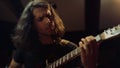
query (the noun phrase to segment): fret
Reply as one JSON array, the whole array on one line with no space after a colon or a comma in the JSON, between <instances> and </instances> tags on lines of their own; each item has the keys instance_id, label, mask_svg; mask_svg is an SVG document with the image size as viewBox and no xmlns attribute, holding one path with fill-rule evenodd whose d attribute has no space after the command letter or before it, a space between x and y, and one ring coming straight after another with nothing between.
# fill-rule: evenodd
<instances>
[{"instance_id":1,"label":"fret","mask_svg":"<svg viewBox=\"0 0 120 68\"><path fill-rule=\"evenodd\" d=\"M59 64L61 65L61 57L59 60Z\"/></svg>"},{"instance_id":2,"label":"fret","mask_svg":"<svg viewBox=\"0 0 120 68\"><path fill-rule=\"evenodd\" d=\"M56 61L56 68L58 66L58 62L60 61Z\"/></svg>"},{"instance_id":3,"label":"fret","mask_svg":"<svg viewBox=\"0 0 120 68\"><path fill-rule=\"evenodd\" d=\"M69 60L69 55L67 53L67 60Z\"/></svg>"},{"instance_id":4,"label":"fret","mask_svg":"<svg viewBox=\"0 0 120 68\"><path fill-rule=\"evenodd\" d=\"M65 56L63 56L62 61L63 64L65 61Z\"/></svg>"},{"instance_id":5,"label":"fret","mask_svg":"<svg viewBox=\"0 0 120 68\"><path fill-rule=\"evenodd\" d=\"M58 60L59 61L55 61L57 62L56 66L58 67L60 65L60 61Z\"/></svg>"},{"instance_id":6,"label":"fret","mask_svg":"<svg viewBox=\"0 0 120 68\"><path fill-rule=\"evenodd\" d=\"M55 61L53 64L53 68L55 68Z\"/></svg>"},{"instance_id":7,"label":"fret","mask_svg":"<svg viewBox=\"0 0 120 68\"><path fill-rule=\"evenodd\" d=\"M69 60L72 56L71 55L71 51L69 54Z\"/></svg>"},{"instance_id":8,"label":"fret","mask_svg":"<svg viewBox=\"0 0 120 68\"><path fill-rule=\"evenodd\" d=\"M78 50L76 48L75 50L75 54L78 54Z\"/></svg>"},{"instance_id":9,"label":"fret","mask_svg":"<svg viewBox=\"0 0 120 68\"><path fill-rule=\"evenodd\" d=\"M53 68L53 65L50 65L45 68Z\"/></svg>"},{"instance_id":10,"label":"fret","mask_svg":"<svg viewBox=\"0 0 120 68\"><path fill-rule=\"evenodd\" d=\"M51 64L50 68L53 68Z\"/></svg>"},{"instance_id":11,"label":"fret","mask_svg":"<svg viewBox=\"0 0 120 68\"><path fill-rule=\"evenodd\" d=\"M77 49L79 55L80 53L81 52L79 47Z\"/></svg>"},{"instance_id":12,"label":"fret","mask_svg":"<svg viewBox=\"0 0 120 68\"><path fill-rule=\"evenodd\" d=\"M62 64L61 60L63 59L61 57L60 60L59 58L57 62L56 60L57 65L55 66L57 67Z\"/></svg>"},{"instance_id":13,"label":"fret","mask_svg":"<svg viewBox=\"0 0 120 68\"><path fill-rule=\"evenodd\" d=\"M65 61L67 61L67 55L65 55L64 58Z\"/></svg>"},{"instance_id":14,"label":"fret","mask_svg":"<svg viewBox=\"0 0 120 68\"><path fill-rule=\"evenodd\" d=\"M79 54L80 53L79 48L79 47L75 49L75 55Z\"/></svg>"},{"instance_id":15,"label":"fret","mask_svg":"<svg viewBox=\"0 0 120 68\"><path fill-rule=\"evenodd\" d=\"M71 56L69 57L73 57L73 53L74 51L70 53Z\"/></svg>"},{"instance_id":16,"label":"fret","mask_svg":"<svg viewBox=\"0 0 120 68\"><path fill-rule=\"evenodd\" d=\"M74 51L73 49L72 55L73 53L73 56L77 55L78 51L77 53L77 47Z\"/></svg>"}]
</instances>

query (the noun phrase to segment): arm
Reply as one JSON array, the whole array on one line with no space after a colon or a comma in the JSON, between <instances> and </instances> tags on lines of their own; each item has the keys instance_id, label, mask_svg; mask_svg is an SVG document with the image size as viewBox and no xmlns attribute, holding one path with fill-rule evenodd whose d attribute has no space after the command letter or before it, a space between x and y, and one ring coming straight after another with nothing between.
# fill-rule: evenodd
<instances>
[{"instance_id":1,"label":"arm","mask_svg":"<svg viewBox=\"0 0 120 68\"><path fill-rule=\"evenodd\" d=\"M24 68L23 64L18 63L13 59L12 59L10 64L8 68Z\"/></svg>"},{"instance_id":2,"label":"arm","mask_svg":"<svg viewBox=\"0 0 120 68\"><path fill-rule=\"evenodd\" d=\"M82 65L83 63L84 68L96 68L97 59L98 51L98 45L94 37L93 36L89 36L85 38L84 39L83 37L79 43L80 48L81 52L81 56L80 54Z\"/></svg>"},{"instance_id":3,"label":"arm","mask_svg":"<svg viewBox=\"0 0 120 68\"><path fill-rule=\"evenodd\" d=\"M8 66L8 68L24 68L23 61L23 57L24 51L21 49L15 49L17 50L13 51L12 58Z\"/></svg>"}]
</instances>

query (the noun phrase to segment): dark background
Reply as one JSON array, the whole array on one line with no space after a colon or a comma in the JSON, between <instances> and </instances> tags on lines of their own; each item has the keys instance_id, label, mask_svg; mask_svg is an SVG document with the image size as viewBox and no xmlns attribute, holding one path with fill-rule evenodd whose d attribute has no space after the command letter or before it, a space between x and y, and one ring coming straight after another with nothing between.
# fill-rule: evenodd
<instances>
[{"instance_id":1,"label":"dark background","mask_svg":"<svg viewBox=\"0 0 120 68\"><path fill-rule=\"evenodd\" d=\"M13 20L12 22L5 19L0 19L0 68L4 68L5 66L9 64L12 54L12 53L14 49L14 47L11 41L11 37L10 37L13 32L13 30L17 22L24 7L22 5L21 1L17 0L4 0L4 1L2 0L1 2L5 2L9 7L12 11L12 14L13 12L16 18L14 22ZM99 24L100 20L99 22L100 12L100 2L101 4L100 0L85 0L85 10L84 8L85 12L84 11L85 18L84 16L85 20L84 22L85 24L85 29L83 30L70 31L66 31L66 32L63 38L67 39L76 43L77 45L78 43L82 37L84 37L88 35L94 35L94 36L102 32L103 30L102 28L100 31L99 26ZM119 66L120 68L119 64L120 66L120 43L119 45L120 40L120 36L117 37L109 40L107 40L102 42L100 46L100 55L99 57L100 67L105 68L119 68L116 66ZM59 8L59 7L56 7L56 9ZM5 13L3 14L6 14L6 10ZM54 7L55 5L57 6L55 3ZM8 18L7 16L6 18Z\"/></svg>"}]
</instances>

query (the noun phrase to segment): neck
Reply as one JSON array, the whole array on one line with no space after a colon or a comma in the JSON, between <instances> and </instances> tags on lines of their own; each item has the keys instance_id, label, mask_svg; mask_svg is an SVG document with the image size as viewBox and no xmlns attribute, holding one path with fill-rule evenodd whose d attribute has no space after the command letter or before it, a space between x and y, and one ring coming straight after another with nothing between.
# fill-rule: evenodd
<instances>
[{"instance_id":1,"label":"neck","mask_svg":"<svg viewBox=\"0 0 120 68\"><path fill-rule=\"evenodd\" d=\"M51 36L39 36L40 38L40 42L43 44L50 44L54 43L54 41Z\"/></svg>"}]
</instances>

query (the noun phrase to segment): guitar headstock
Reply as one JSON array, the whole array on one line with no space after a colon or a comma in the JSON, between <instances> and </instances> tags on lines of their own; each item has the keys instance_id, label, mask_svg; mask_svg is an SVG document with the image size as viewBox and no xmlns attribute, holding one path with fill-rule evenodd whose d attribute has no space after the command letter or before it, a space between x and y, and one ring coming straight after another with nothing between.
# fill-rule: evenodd
<instances>
[{"instance_id":1,"label":"guitar headstock","mask_svg":"<svg viewBox=\"0 0 120 68\"><path fill-rule=\"evenodd\" d=\"M102 40L104 40L112 38L120 35L120 24L117 25L117 26L110 28L109 27L106 31L105 29L104 32L100 34L101 41Z\"/></svg>"},{"instance_id":2,"label":"guitar headstock","mask_svg":"<svg viewBox=\"0 0 120 68\"><path fill-rule=\"evenodd\" d=\"M117 26L110 28L109 27L106 31L105 29L104 32L103 32L95 37L95 38L97 42L102 41L108 39L113 38L120 35L120 24L117 25Z\"/></svg>"}]
</instances>

